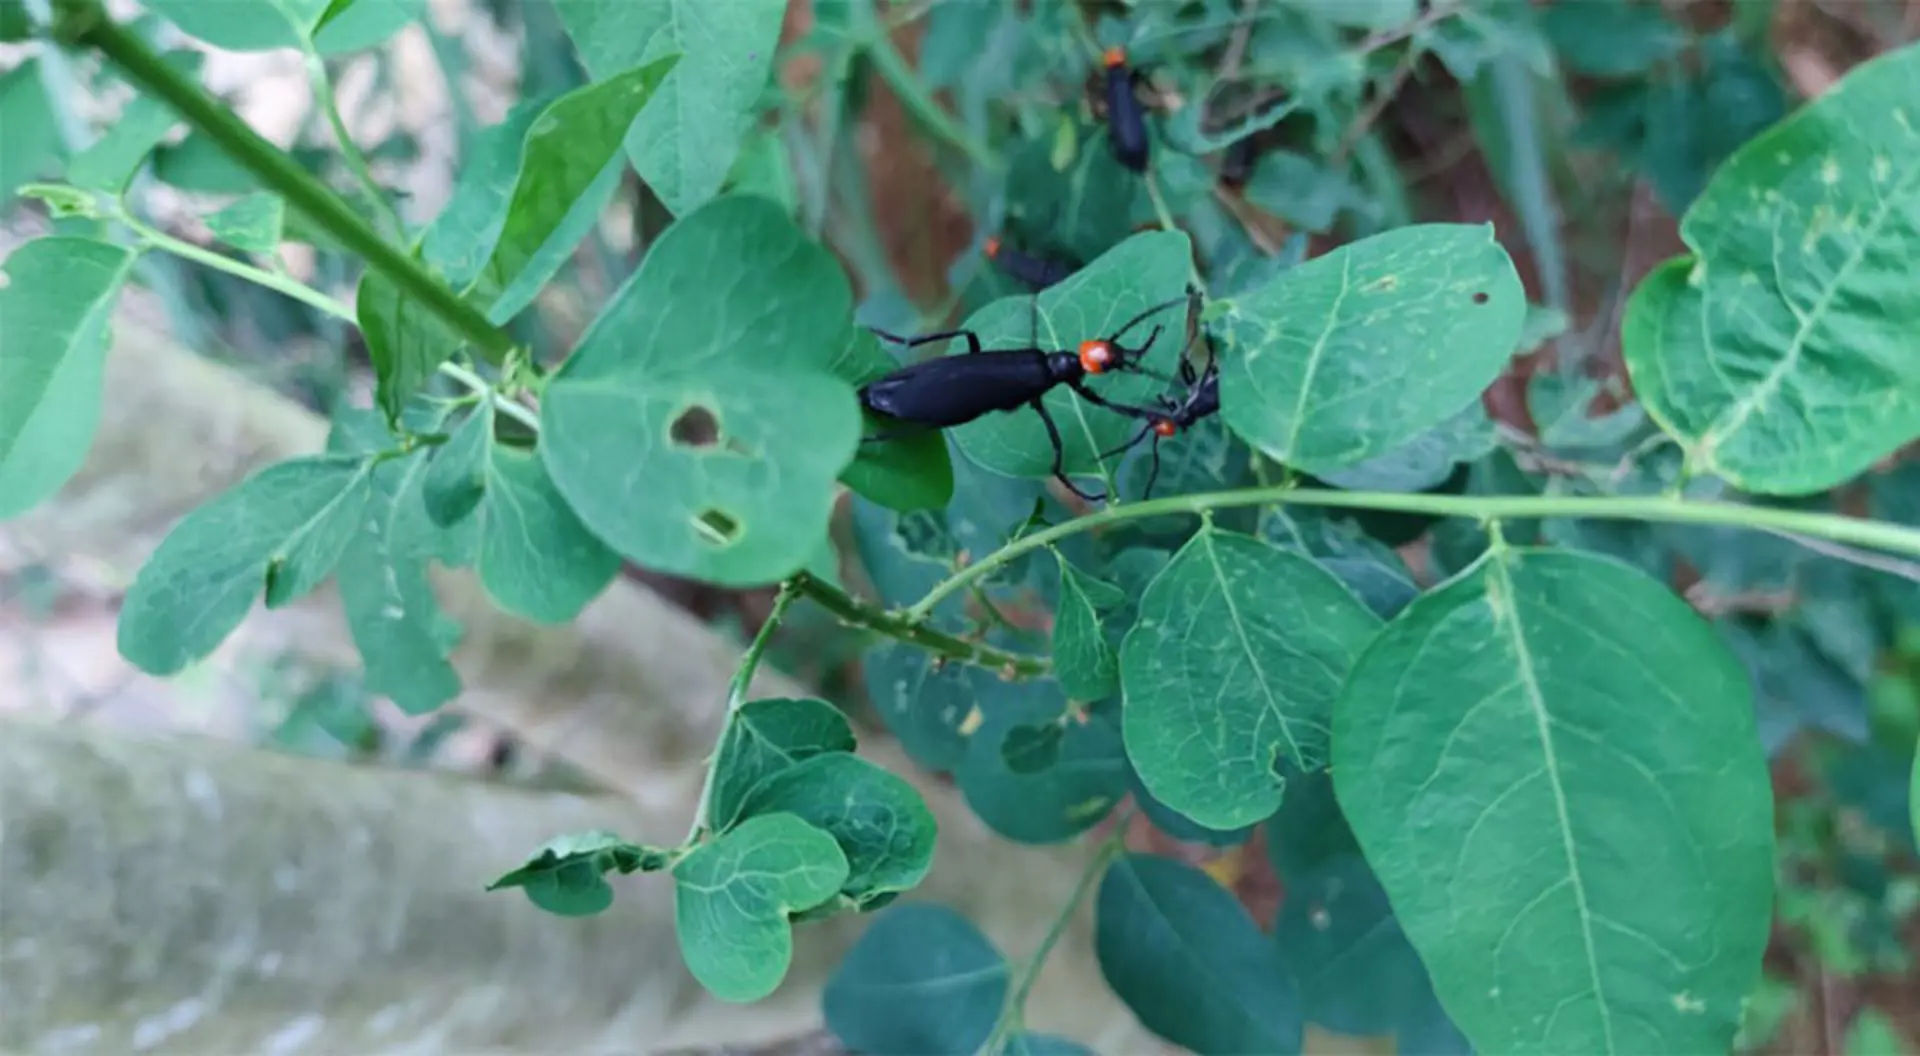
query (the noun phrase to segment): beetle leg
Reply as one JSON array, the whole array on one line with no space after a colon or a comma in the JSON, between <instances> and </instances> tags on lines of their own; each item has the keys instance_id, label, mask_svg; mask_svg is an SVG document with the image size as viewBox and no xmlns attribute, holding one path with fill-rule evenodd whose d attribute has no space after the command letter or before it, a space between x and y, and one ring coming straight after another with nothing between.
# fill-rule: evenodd
<instances>
[{"instance_id":1,"label":"beetle leg","mask_svg":"<svg viewBox=\"0 0 1920 1056\"><path fill-rule=\"evenodd\" d=\"M904 337L876 328L869 327L869 330L878 336L910 348L938 341L950 340L956 337L964 337L968 345L967 354L978 354L983 351L977 334L969 330L957 330L910 337Z\"/></svg>"},{"instance_id":2,"label":"beetle leg","mask_svg":"<svg viewBox=\"0 0 1920 1056\"><path fill-rule=\"evenodd\" d=\"M1091 502L1103 500L1104 496L1095 496L1081 490L1064 474L1064 447L1062 437L1050 414L1039 399L1034 399L1030 405L1039 415L1048 433L1054 451L1052 468L1053 476L1057 479L1072 493Z\"/></svg>"},{"instance_id":3,"label":"beetle leg","mask_svg":"<svg viewBox=\"0 0 1920 1056\"><path fill-rule=\"evenodd\" d=\"M1145 489L1142 496L1143 501L1151 498L1152 491L1157 479L1160 466L1160 447L1161 437L1155 435L1151 450L1151 469Z\"/></svg>"}]
</instances>

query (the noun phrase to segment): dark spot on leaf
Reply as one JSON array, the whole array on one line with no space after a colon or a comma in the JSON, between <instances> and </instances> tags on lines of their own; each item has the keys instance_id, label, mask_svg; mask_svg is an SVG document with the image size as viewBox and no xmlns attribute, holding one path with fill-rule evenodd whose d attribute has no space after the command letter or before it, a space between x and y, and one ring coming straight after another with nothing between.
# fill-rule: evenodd
<instances>
[{"instance_id":1,"label":"dark spot on leaf","mask_svg":"<svg viewBox=\"0 0 1920 1056\"><path fill-rule=\"evenodd\" d=\"M1472 299L1475 304L1485 304L1490 300L1490 296L1485 291L1474 292Z\"/></svg>"},{"instance_id":2,"label":"dark spot on leaf","mask_svg":"<svg viewBox=\"0 0 1920 1056\"><path fill-rule=\"evenodd\" d=\"M706 407L696 404L686 408L675 418L670 427L670 437L675 444L684 447L705 447L713 445L720 437L719 419Z\"/></svg>"},{"instance_id":3,"label":"dark spot on leaf","mask_svg":"<svg viewBox=\"0 0 1920 1056\"><path fill-rule=\"evenodd\" d=\"M696 530L710 543L721 546L730 545L738 540L740 525L735 519L724 512L716 509L708 509L697 515L695 519Z\"/></svg>"}]
</instances>

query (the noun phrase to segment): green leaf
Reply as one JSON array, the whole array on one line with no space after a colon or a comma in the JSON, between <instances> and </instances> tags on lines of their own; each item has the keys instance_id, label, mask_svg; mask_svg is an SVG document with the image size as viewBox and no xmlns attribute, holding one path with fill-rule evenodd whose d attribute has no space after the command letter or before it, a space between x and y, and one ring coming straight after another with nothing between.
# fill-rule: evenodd
<instances>
[{"instance_id":1,"label":"green leaf","mask_svg":"<svg viewBox=\"0 0 1920 1056\"><path fill-rule=\"evenodd\" d=\"M633 561L660 571L735 587L770 582L791 574L814 556L815 543L825 535L835 496L833 482L855 454L860 418L852 389L827 371L847 340L852 299L846 278L832 256L766 200L746 197L718 199L669 227L548 384L541 407L543 457L556 485L591 530Z\"/></svg>"},{"instance_id":2,"label":"green leaf","mask_svg":"<svg viewBox=\"0 0 1920 1056\"><path fill-rule=\"evenodd\" d=\"M825 701L809 698L772 698L746 702L727 724L715 754L713 788L708 814L710 828L723 832L736 822L749 795L773 775L827 752L853 752L855 736L844 714Z\"/></svg>"},{"instance_id":3,"label":"green leaf","mask_svg":"<svg viewBox=\"0 0 1920 1056\"><path fill-rule=\"evenodd\" d=\"M202 0L151 0L149 7L189 36L230 51L255 51L301 47L314 24L326 8L329 0L237 0L229 3L209 4Z\"/></svg>"},{"instance_id":4,"label":"green leaf","mask_svg":"<svg viewBox=\"0 0 1920 1056\"><path fill-rule=\"evenodd\" d=\"M1234 897L1198 868L1170 859L1130 853L1110 865L1100 886L1095 907L1095 950L1104 978L1149 1031L1198 1054L1300 1053L1304 1034L1299 995L1291 972L1273 944Z\"/></svg>"},{"instance_id":5,"label":"green leaf","mask_svg":"<svg viewBox=\"0 0 1920 1056\"><path fill-rule=\"evenodd\" d=\"M316 20L312 32L315 47L322 55L337 55L370 49L381 45L409 24L421 17L426 9L426 0L332 0Z\"/></svg>"},{"instance_id":6,"label":"green leaf","mask_svg":"<svg viewBox=\"0 0 1920 1056\"><path fill-rule=\"evenodd\" d=\"M116 120L107 127L100 139L72 158L66 173L67 181L77 187L117 196L123 192L134 174L157 145L181 119L169 105L142 93L129 100ZM205 56L198 51L169 51L162 56L163 61L184 77L196 81Z\"/></svg>"},{"instance_id":7,"label":"green leaf","mask_svg":"<svg viewBox=\"0 0 1920 1056\"><path fill-rule=\"evenodd\" d=\"M606 872L656 871L666 867L670 852L627 842L615 834L601 829L558 836L537 850L522 866L500 877L485 889L489 891L518 887L540 908L562 916L590 916L605 910L613 903L613 891L603 878Z\"/></svg>"},{"instance_id":8,"label":"green leaf","mask_svg":"<svg viewBox=\"0 0 1920 1056\"><path fill-rule=\"evenodd\" d=\"M1279 506L1263 512L1260 535L1280 548L1309 557L1341 580L1369 609L1382 619L1390 619L1420 592L1410 569L1394 550L1366 535L1348 519L1335 520L1327 511L1313 508Z\"/></svg>"},{"instance_id":9,"label":"green leaf","mask_svg":"<svg viewBox=\"0 0 1920 1056\"><path fill-rule=\"evenodd\" d=\"M1851 478L1920 433L1920 367L1910 354L1920 293L1906 277L1907 260L1920 244L1920 113L1907 104L1920 93L1920 47L1910 46L1859 65L1829 92L1745 145L1722 166L1682 221L1681 235L1696 255L1670 261L1650 273L1628 301L1622 347L1636 393L1663 428L1681 441L1695 470L1715 473L1751 494L1801 494L1821 491Z\"/></svg>"},{"instance_id":10,"label":"green leaf","mask_svg":"<svg viewBox=\"0 0 1920 1056\"><path fill-rule=\"evenodd\" d=\"M621 558L588 530L555 487L544 464L531 452L493 443L486 464L486 492L477 512L479 539L477 572L489 596L504 610L537 622L556 623L571 620L613 580L621 565Z\"/></svg>"},{"instance_id":11,"label":"green leaf","mask_svg":"<svg viewBox=\"0 0 1920 1056\"><path fill-rule=\"evenodd\" d=\"M474 283L500 240L508 218L508 203L514 192L529 131L555 100L549 97L522 100L513 107L501 122L476 131L462 157L459 174L451 199L421 237L420 254L452 285L463 290Z\"/></svg>"},{"instance_id":12,"label":"green leaf","mask_svg":"<svg viewBox=\"0 0 1920 1056\"><path fill-rule=\"evenodd\" d=\"M1674 58L1688 46L1689 36L1659 5L1628 2L1624 0L1586 0L1582 3L1547 6L1541 13L1541 27L1567 67L1577 73L1602 77L1628 77L1644 73L1660 63Z\"/></svg>"},{"instance_id":13,"label":"green leaf","mask_svg":"<svg viewBox=\"0 0 1920 1056\"><path fill-rule=\"evenodd\" d=\"M464 341L441 318L405 294L379 271L368 268L361 277L356 298L356 316L376 372L378 404L391 420L396 420L409 400Z\"/></svg>"},{"instance_id":14,"label":"green leaf","mask_svg":"<svg viewBox=\"0 0 1920 1056\"><path fill-rule=\"evenodd\" d=\"M1293 151L1273 150L1262 154L1242 193L1249 202L1303 230L1322 234L1332 229L1342 210L1358 210L1367 205L1367 199L1352 183L1345 170Z\"/></svg>"},{"instance_id":15,"label":"green leaf","mask_svg":"<svg viewBox=\"0 0 1920 1056\"><path fill-rule=\"evenodd\" d=\"M114 305L137 256L126 248L82 238L50 237L24 242L5 261L0 297L0 359L0 520L20 514L56 493L80 468L91 446L100 415L104 365Z\"/></svg>"},{"instance_id":16,"label":"green leaf","mask_svg":"<svg viewBox=\"0 0 1920 1056\"><path fill-rule=\"evenodd\" d=\"M928 653L917 646L891 641L868 651L861 660L868 693L885 724L911 758L921 766L936 771L957 771L968 755L971 737L961 732L973 707L973 668L956 664L933 665Z\"/></svg>"},{"instance_id":17,"label":"green leaf","mask_svg":"<svg viewBox=\"0 0 1920 1056\"><path fill-rule=\"evenodd\" d=\"M1147 307L1182 297L1189 277L1190 242L1182 232L1153 232L1135 234L1068 278L1033 297L1012 297L996 301L969 317L963 328L977 331L985 349L1026 347L1036 339L1042 348L1071 352L1084 340L1109 336ZM1051 477L1054 451L1041 418L1028 407L1005 413L994 413L950 431L971 461L994 473L1018 477ZM1090 405L1062 385L1047 394L1043 401L1061 431L1067 474L1082 475L1100 472L1099 454L1128 441L1140 428L1133 419ZM1144 363L1166 375L1174 370L1186 332L1185 305L1176 305L1135 327L1123 341L1137 349L1157 324L1163 328ZM1122 404L1148 405L1165 383L1137 373L1105 374L1092 385L1102 397ZM948 350L962 355L964 342L953 342Z\"/></svg>"},{"instance_id":18,"label":"green leaf","mask_svg":"<svg viewBox=\"0 0 1920 1056\"><path fill-rule=\"evenodd\" d=\"M0 128L6 129L7 150L0 154L0 209L10 204L18 186L31 180L48 176L57 170L57 161L65 151L45 87L37 56L30 56L0 77Z\"/></svg>"},{"instance_id":19,"label":"green leaf","mask_svg":"<svg viewBox=\"0 0 1920 1056\"><path fill-rule=\"evenodd\" d=\"M965 918L943 905L921 903L896 906L877 917L846 956L825 987L822 1001L826 1025L851 1052L912 1053L918 1056L972 1056L988 1038L1004 1005L1009 987L1009 967L999 951Z\"/></svg>"},{"instance_id":20,"label":"green leaf","mask_svg":"<svg viewBox=\"0 0 1920 1056\"><path fill-rule=\"evenodd\" d=\"M263 593L268 607L280 607L305 595L330 575L354 536L370 494L368 459L329 456L292 459L266 467L187 515L170 532L140 570L126 596L119 621L118 640L121 655L148 674L171 675L209 654L234 630Z\"/></svg>"},{"instance_id":21,"label":"green leaf","mask_svg":"<svg viewBox=\"0 0 1920 1056\"><path fill-rule=\"evenodd\" d=\"M160 146L152 154L152 173L161 182L178 189L218 195L245 194L262 190L255 177L235 161L210 137L198 131L191 131L177 143Z\"/></svg>"},{"instance_id":22,"label":"green leaf","mask_svg":"<svg viewBox=\"0 0 1920 1056\"><path fill-rule=\"evenodd\" d=\"M265 255L273 254L281 243L285 216L284 202L277 196L265 193L256 193L243 198L204 219L214 237L244 252Z\"/></svg>"},{"instance_id":23,"label":"green leaf","mask_svg":"<svg viewBox=\"0 0 1920 1056\"><path fill-rule=\"evenodd\" d=\"M795 177L779 132L775 129L758 129L749 133L726 181L726 188L729 193L757 195L778 203L792 217L798 208L799 193Z\"/></svg>"},{"instance_id":24,"label":"green leaf","mask_svg":"<svg viewBox=\"0 0 1920 1056\"><path fill-rule=\"evenodd\" d=\"M747 819L779 813L791 814L832 835L845 855L849 872L839 890L857 905L876 896L910 890L924 878L932 862L937 823L916 789L902 778L846 752L831 751L778 770L759 783L747 797L740 811Z\"/></svg>"},{"instance_id":25,"label":"green leaf","mask_svg":"<svg viewBox=\"0 0 1920 1056\"><path fill-rule=\"evenodd\" d=\"M1000 747L1001 756L1008 770L1016 774L1040 773L1056 765L1059 761L1066 731L1061 721L1039 724L1014 726L1007 734Z\"/></svg>"},{"instance_id":26,"label":"green leaf","mask_svg":"<svg viewBox=\"0 0 1920 1056\"><path fill-rule=\"evenodd\" d=\"M488 258L464 295L488 307L490 320L501 324L519 313L562 265L577 244L589 233L618 178L602 179L609 169L624 169L619 153L623 137L681 59L671 53L645 65L570 92L546 107L527 129L513 190ZM595 198L586 192L597 183L606 183L606 192Z\"/></svg>"},{"instance_id":27,"label":"green leaf","mask_svg":"<svg viewBox=\"0 0 1920 1056\"><path fill-rule=\"evenodd\" d=\"M686 56L659 92L660 104L647 109L626 135L627 150L642 178L676 216L686 216L719 190L757 113L758 98L768 79L786 5L780 0L733 0L718 4L702 0L629 0L617 4L594 0L555 0L555 7L587 70L599 81L678 51Z\"/></svg>"},{"instance_id":28,"label":"green leaf","mask_svg":"<svg viewBox=\"0 0 1920 1056\"><path fill-rule=\"evenodd\" d=\"M1009 1038L1002 1052L1008 1056L1096 1056L1093 1050L1073 1040L1060 1036L1021 1032Z\"/></svg>"},{"instance_id":29,"label":"green leaf","mask_svg":"<svg viewBox=\"0 0 1920 1056\"><path fill-rule=\"evenodd\" d=\"M1207 527L1193 536L1147 589L1137 622L1121 646L1121 676L1126 698L1123 721L1127 750L1143 782L1161 802L1208 828L1230 830L1259 820L1278 809L1284 784L1275 767L1282 756L1306 771L1325 765L1331 708L1355 661L1382 624L1335 576L1307 559L1247 536Z\"/></svg>"},{"instance_id":30,"label":"green leaf","mask_svg":"<svg viewBox=\"0 0 1920 1056\"><path fill-rule=\"evenodd\" d=\"M840 479L859 495L896 511L907 512L945 508L954 497L954 473L945 436L937 430L906 434L859 446L855 459L841 474ZM832 374L856 388L899 368L901 364L881 349L875 336L864 327L856 329L847 348L831 365ZM881 435L899 427L862 409L863 436Z\"/></svg>"},{"instance_id":31,"label":"green leaf","mask_svg":"<svg viewBox=\"0 0 1920 1056\"><path fill-rule=\"evenodd\" d=\"M1362 491L1416 492L1434 488L1448 479L1458 464L1475 461L1495 449L1495 428L1482 402L1476 398L1441 423L1383 455L1343 469L1322 471L1318 476L1326 482L1342 489Z\"/></svg>"},{"instance_id":32,"label":"green leaf","mask_svg":"<svg viewBox=\"0 0 1920 1056\"><path fill-rule=\"evenodd\" d=\"M1359 854L1341 855L1303 875L1284 877L1287 892L1272 939L1298 980L1308 1020L1336 1033L1354 1036L1396 1034L1404 1027L1433 1014L1436 1002L1426 969L1393 916L1385 891Z\"/></svg>"},{"instance_id":33,"label":"green leaf","mask_svg":"<svg viewBox=\"0 0 1920 1056\"><path fill-rule=\"evenodd\" d=\"M443 444L432 452L422 483L421 493L429 519L437 526L445 528L458 524L476 509L486 494L490 469L490 454L494 439L494 414L490 402L474 410Z\"/></svg>"},{"instance_id":34,"label":"green leaf","mask_svg":"<svg viewBox=\"0 0 1920 1056\"><path fill-rule=\"evenodd\" d=\"M429 561L462 564L473 532L450 533L431 522L422 494L430 463L422 451L409 457L382 461L372 471L372 498L336 573L348 628L362 659L367 690L387 696L408 715L426 714L454 698L460 692L460 678L446 658L459 638L459 627L443 614L427 576ZM329 451L372 454L395 443L379 413L342 404L336 411Z\"/></svg>"},{"instance_id":35,"label":"green leaf","mask_svg":"<svg viewBox=\"0 0 1920 1056\"><path fill-rule=\"evenodd\" d=\"M1224 321L1220 385L1224 420L1241 437L1279 461L1316 475L1383 455L1446 421L1496 379L1508 362L1525 314L1525 296L1512 264L1487 225L1427 224L1398 229L1345 246L1286 271L1269 286L1237 298Z\"/></svg>"},{"instance_id":36,"label":"green leaf","mask_svg":"<svg viewBox=\"0 0 1920 1056\"><path fill-rule=\"evenodd\" d=\"M1063 725L1057 760L1047 769L1027 773L1010 766L1005 745L1016 729L1061 717L1068 702L1056 682L1044 679L1012 684L1001 682L995 673L971 667L969 678L982 716L968 739L967 752L955 775L971 810L996 833L1016 842L1034 844L1063 842L1099 823L1127 793L1128 769L1121 735L1110 717L1097 712L1083 722L1068 720Z\"/></svg>"},{"instance_id":37,"label":"green leaf","mask_svg":"<svg viewBox=\"0 0 1920 1056\"><path fill-rule=\"evenodd\" d=\"M1053 631L1054 672L1065 692L1075 700L1092 702L1107 699L1119 690L1118 657L1101 624L1101 612L1119 608L1126 596L1114 587L1075 568L1063 555L1056 555L1060 573L1060 593Z\"/></svg>"},{"instance_id":38,"label":"green leaf","mask_svg":"<svg viewBox=\"0 0 1920 1056\"><path fill-rule=\"evenodd\" d=\"M848 861L831 835L790 814L768 814L748 819L715 840L698 846L672 868L676 883L676 925L683 959L695 979L723 1001L752 1002L771 994L785 976L794 952L788 914L804 911L835 896L848 877Z\"/></svg>"},{"instance_id":39,"label":"green leaf","mask_svg":"<svg viewBox=\"0 0 1920 1056\"><path fill-rule=\"evenodd\" d=\"M1773 805L1745 673L1694 611L1654 581L1609 559L1562 551L1494 549L1450 583L1412 603L1380 636L1355 668L1335 711L1333 775L1341 806L1452 1017L1480 1052L1726 1052L1740 1019L1741 1003L1757 982L1769 928L1773 886Z\"/></svg>"},{"instance_id":40,"label":"green leaf","mask_svg":"<svg viewBox=\"0 0 1920 1056\"><path fill-rule=\"evenodd\" d=\"M1395 28L1413 21L1418 12L1416 0L1284 0L1284 6L1295 10L1308 17L1345 27L1377 31Z\"/></svg>"}]
</instances>

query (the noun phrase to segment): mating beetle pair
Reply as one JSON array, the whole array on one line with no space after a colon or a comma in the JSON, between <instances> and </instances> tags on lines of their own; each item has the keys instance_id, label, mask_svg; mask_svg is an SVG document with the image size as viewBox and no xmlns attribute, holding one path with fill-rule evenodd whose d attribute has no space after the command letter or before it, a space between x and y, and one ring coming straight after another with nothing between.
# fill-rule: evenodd
<instances>
[{"instance_id":1,"label":"mating beetle pair","mask_svg":"<svg viewBox=\"0 0 1920 1056\"><path fill-rule=\"evenodd\" d=\"M937 357L903 367L860 387L861 406L878 416L901 423L905 427L866 437L863 442L883 440L926 429L942 429L965 424L993 412L1031 407L1043 422L1053 449L1052 474L1071 492L1092 502L1103 498L1082 491L1064 474L1064 448L1060 432L1042 398L1063 383L1090 403L1148 423L1131 442L1101 456L1109 457L1154 435L1154 476L1158 474L1158 438L1171 435L1218 410L1217 371L1212 361L1198 379L1183 359L1182 376L1190 388L1182 401L1161 397L1159 409L1135 407L1101 398L1087 383L1088 376L1121 371L1148 373L1140 364L1164 328L1157 324L1137 349L1123 344L1125 334L1154 315L1185 303L1190 315L1198 309L1201 292L1190 286L1186 295L1147 308L1108 337L1082 341L1077 351L1051 350L1038 346L1037 311L1028 347L987 350L976 333L963 328L907 338L875 329L876 335L909 348L962 337L968 350L960 355ZM998 247L990 254L1001 259Z\"/></svg>"}]
</instances>

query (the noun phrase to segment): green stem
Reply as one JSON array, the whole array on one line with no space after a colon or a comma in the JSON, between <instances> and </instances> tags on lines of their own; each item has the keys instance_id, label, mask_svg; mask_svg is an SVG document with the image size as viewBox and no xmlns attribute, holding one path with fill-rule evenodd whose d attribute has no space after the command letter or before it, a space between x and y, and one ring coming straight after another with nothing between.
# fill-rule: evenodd
<instances>
[{"instance_id":1,"label":"green stem","mask_svg":"<svg viewBox=\"0 0 1920 1056\"><path fill-rule=\"evenodd\" d=\"M746 700L755 673L764 654L793 601L803 593L793 579L781 586L768 616L744 653L729 688L726 715L714 753L709 759L693 822L684 844L691 845L701 836L707 824L718 766L720 749Z\"/></svg>"},{"instance_id":2,"label":"green stem","mask_svg":"<svg viewBox=\"0 0 1920 1056\"><path fill-rule=\"evenodd\" d=\"M357 325L354 313L347 305L286 275L267 271L166 234L121 208L110 214L135 233L146 245L273 290L307 305L324 314ZM538 418L531 409L495 391L485 379L450 360L439 363L438 371L475 393L491 396L496 409L537 432L539 428Z\"/></svg>"},{"instance_id":3,"label":"green stem","mask_svg":"<svg viewBox=\"0 0 1920 1056\"><path fill-rule=\"evenodd\" d=\"M1124 850L1126 833L1134 810L1130 807L1117 813L1115 829L1083 871L1067 901L1062 907L1030 957L1022 966L992 1033L979 1051L990 1056L995 1056L1010 1035L1024 1025L1024 1007L1052 950L1063 936L1079 907L1112 860Z\"/></svg>"},{"instance_id":4,"label":"green stem","mask_svg":"<svg viewBox=\"0 0 1920 1056\"><path fill-rule=\"evenodd\" d=\"M846 622L921 648L950 660L990 668L1014 677L1034 677L1047 673L1051 664L1044 658L1018 653L961 638L925 625L924 617L906 618L860 600L804 571L789 581L798 591Z\"/></svg>"},{"instance_id":5,"label":"green stem","mask_svg":"<svg viewBox=\"0 0 1920 1056\"><path fill-rule=\"evenodd\" d=\"M1527 496L1472 496L1354 492L1282 486L1176 496L1109 508L1020 538L948 577L897 619L910 626L923 622L943 600L1020 556L1070 536L1115 523L1171 514L1198 514L1214 509L1275 504L1391 511L1478 519L1566 517L1728 526L1787 532L1910 555L1920 555L1920 530L1856 517L1711 501L1685 501L1667 497Z\"/></svg>"},{"instance_id":6,"label":"green stem","mask_svg":"<svg viewBox=\"0 0 1920 1056\"><path fill-rule=\"evenodd\" d=\"M437 315L497 365L516 344L508 333L490 324L483 313L466 302L403 251L385 240L349 205L201 88L162 61L141 39L108 16L99 0L56 0L54 36L64 44L94 48L117 66L130 82L174 108L193 127L213 140L235 161L414 300Z\"/></svg>"},{"instance_id":7,"label":"green stem","mask_svg":"<svg viewBox=\"0 0 1920 1056\"><path fill-rule=\"evenodd\" d=\"M367 159L349 135L332 88L324 60L308 41L305 47L305 64L310 86L336 140L339 151L349 170L373 205L380 210L380 219L386 228L386 233L398 237L404 236L405 229L387 196L374 177Z\"/></svg>"}]
</instances>

